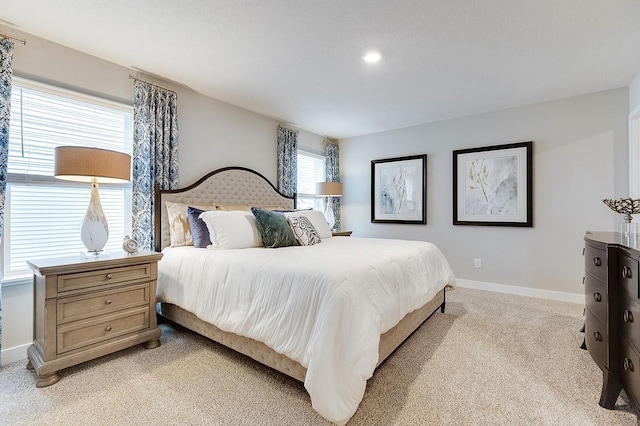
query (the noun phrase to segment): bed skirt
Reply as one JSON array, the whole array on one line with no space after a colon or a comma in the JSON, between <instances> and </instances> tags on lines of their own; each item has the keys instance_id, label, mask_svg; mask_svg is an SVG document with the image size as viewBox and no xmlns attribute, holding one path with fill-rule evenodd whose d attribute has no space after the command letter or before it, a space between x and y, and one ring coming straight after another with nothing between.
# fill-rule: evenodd
<instances>
[{"instance_id":1,"label":"bed skirt","mask_svg":"<svg viewBox=\"0 0 640 426\"><path fill-rule=\"evenodd\" d=\"M304 382L306 374L306 368L299 363L275 351L263 343L249 338L225 331L196 317L196 315L173 304L159 303L157 309L159 315L167 319L223 345L252 358L261 363L299 381ZM382 335L380 340L378 366L384 362L391 354L439 308L444 312L445 302L445 290L443 289L436 294L433 299L422 307L408 314L394 327Z\"/></svg>"}]
</instances>

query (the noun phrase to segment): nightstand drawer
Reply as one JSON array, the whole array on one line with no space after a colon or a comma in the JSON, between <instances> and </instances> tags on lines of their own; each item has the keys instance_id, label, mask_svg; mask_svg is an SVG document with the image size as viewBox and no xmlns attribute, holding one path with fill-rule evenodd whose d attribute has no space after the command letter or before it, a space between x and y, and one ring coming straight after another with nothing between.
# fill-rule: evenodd
<instances>
[{"instance_id":1,"label":"nightstand drawer","mask_svg":"<svg viewBox=\"0 0 640 426\"><path fill-rule=\"evenodd\" d=\"M63 292L88 288L103 285L145 279L149 279L151 275L151 265L147 263L138 265L79 273L62 275L58 276L58 292Z\"/></svg>"},{"instance_id":2,"label":"nightstand drawer","mask_svg":"<svg viewBox=\"0 0 640 426\"><path fill-rule=\"evenodd\" d=\"M150 302L148 282L142 284L134 285L100 292L62 298L58 299L57 306L57 323L61 324L132 308L140 306L148 306Z\"/></svg>"},{"instance_id":3,"label":"nightstand drawer","mask_svg":"<svg viewBox=\"0 0 640 426\"><path fill-rule=\"evenodd\" d=\"M587 309L585 319L585 340L588 351L598 366L602 369L608 367L609 363L608 354L608 344L609 340L606 325L600 321Z\"/></svg>"},{"instance_id":4,"label":"nightstand drawer","mask_svg":"<svg viewBox=\"0 0 640 426\"><path fill-rule=\"evenodd\" d=\"M634 298L638 298L638 290L639 292L638 283L639 283L638 276L638 261L625 255L620 255L618 261L618 269L617 271L619 282Z\"/></svg>"},{"instance_id":5,"label":"nightstand drawer","mask_svg":"<svg viewBox=\"0 0 640 426\"><path fill-rule=\"evenodd\" d=\"M66 324L58 327L57 334L57 353L59 354L73 350L130 333L145 329L149 327L149 306L143 308L139 308L93 319Z\"/></svg>"},{"instance_id":6,"label":"nightstand drawer","mask_svg":"<svg viewBox=\"0 0 640 426\"><path fill-rule=\"evenodd\" d=\"M593 247L587 244L585 247L585 253L584 258L586 271L593 276L603 281L607 281L607 262L606 251L604 250Z\"/></svg>"},{"instance_id":7,"label":"nightstand drawer","mask_svg":"<svg viewBox=\"0 0 640 426\"><path fill-rule=\"evenodd\" d=\"M606 285L586 273L585 280L585 305L601 322L606 323L607 319L607 310L608 302Z\"/></svg>"}]
</instances>

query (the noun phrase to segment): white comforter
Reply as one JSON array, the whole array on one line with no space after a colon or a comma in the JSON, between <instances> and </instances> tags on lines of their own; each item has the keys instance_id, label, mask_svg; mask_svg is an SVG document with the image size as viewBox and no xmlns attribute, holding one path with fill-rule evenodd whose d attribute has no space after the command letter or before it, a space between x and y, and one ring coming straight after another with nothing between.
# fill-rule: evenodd
<instances>
[{"instance_id":1,"label":"white comforter","mask_svg":"<svg viewBox=\"0 0 640 426\"><path fill-rule=\"evenodd\" d=\"M363 397L367 381L372 375L378 360L379 336L394 326L408 313L422 306L446 285L454 283L454 277L448 263L438 248L431 243L414 241L334 237L312 246L271 249L260 248L232 250L198 249L183 247L165 249L159 269L158 300L175 304L222 329L263 342L276 351L285 355L307 368L305 384L315 410L329 421L342 425L351 418Z\"/></svg>"}]
</instances>

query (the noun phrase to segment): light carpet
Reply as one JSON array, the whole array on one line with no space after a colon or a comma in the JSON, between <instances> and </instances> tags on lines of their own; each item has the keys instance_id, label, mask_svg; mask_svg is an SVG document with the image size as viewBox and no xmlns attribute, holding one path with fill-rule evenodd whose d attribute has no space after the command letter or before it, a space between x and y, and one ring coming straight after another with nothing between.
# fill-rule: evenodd
<instances>
[{"instance_id":1,"label":"light carpet","mask_svg":"<svg viewBox=\"0 0 640 426\"><path fill-rule=\"evenodd\" d=\"M447 293L446 313L437 312L386 361L369 381L363 401L348 425L636 425L636 418L624 394L619 398L615 410L605 410L598 405L602 374L587 352L579 349L582 339L582 305L460 288ZM187 424L226 425L325 425L329 423L315 413L302 383L298 382L180 327L163 324L160 347L149 351L138 346L62 371L58 384L42 389L35 388L35 374L25 369L25 362L12 363L0 369L0 424L97 425Z\"/></svg>"}]
</instances>

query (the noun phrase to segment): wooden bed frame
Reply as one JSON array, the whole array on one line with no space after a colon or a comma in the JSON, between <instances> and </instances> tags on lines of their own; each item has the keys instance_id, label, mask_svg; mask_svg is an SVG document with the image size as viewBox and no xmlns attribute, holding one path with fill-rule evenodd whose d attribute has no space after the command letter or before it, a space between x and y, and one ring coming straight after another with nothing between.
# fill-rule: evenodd
<instances>
[{"instance_id":1,"label":"wooden bed frame","mask_svg":"<svg viewBox=\"0 0 640 426\"><path fill-rule=\"evenodd\" d=\"M213 171L191 185L182 189L172 190L160 190L156 185L155 192L155 216L154 243L156 252L170 245L166 205L167 201L186 204L204 205L213 204L239 205L246 204L259 207L287 209L295 208L295 197L288 197L282 194L260 173L243 167L228 167ZM224 331L198 318L192 313L172 304L159 303L157 309L158 315L246 355L263 364L298 380L304 382L306 370L301 364L275 351L264 344L249 338ZM445 309L445 290L440 290L433 299L422 307L408 314L392 329L381 335L378 366L389 356L439 308L443 313Z\"/></svg>"}]
</instances>

